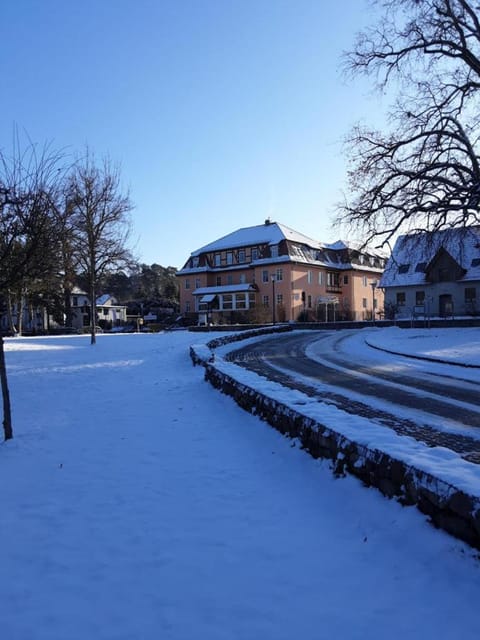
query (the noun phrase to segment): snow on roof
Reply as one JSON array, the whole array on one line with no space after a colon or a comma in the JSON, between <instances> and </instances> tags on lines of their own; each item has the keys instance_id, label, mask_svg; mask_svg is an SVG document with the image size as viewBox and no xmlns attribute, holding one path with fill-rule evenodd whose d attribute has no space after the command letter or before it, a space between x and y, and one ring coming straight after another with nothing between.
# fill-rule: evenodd
<instances>
[{"instance_id":1,"label":"snow on roof","mask_svg":"<svg viewBox=\"0 0 480 640\"><path fill-rule=\"evenodd\" d=\"M425 284L425 269L441 248L445 249L452 257L466 272L462 280L480 280L480 227L446 229L430 234L426 233L408 234L398 238L379 284L380 287L397 286L409 286Z\"/></svg>"},{"instance_id":2,"label":"snow on roof","mask_svg":"<svg viewBox=\"0 0 480 640\"><path fill-rule=\"evenodd\" d=\"M254 291L255 289L254 285L247 283L241 283L243 284L238 284L219 286L203 287L195 289L192 295L200 295L213 294L226 293L243 292Z\"/></svg>"},{"instance_id":3,"label":"snow on roof","mask_svg":"<svg viewBox=\"0 0 480 640\"><path fill-rule=\"evenodd\" d=\"M322 247L319 242L291 229L285 225L274 222L269 222L260 225L242 228L227 235L192 252L191 256L197 256L203 253L253 245L265 244L274 245L283 240L289 240L307 245L316 248Z\"/></svg>"},{"instance_id":4,"label":"snow on roof","mask_svg":"<svg viewBox=\"0 0 480 640\"><path fill-rule=\"evenodd\" d=\"M111 297L111 295L109 294L105 294L97 298L96 303L96 305L100 305L101 306L106 304L107 302Z\"/></svg>"},{"instance_id":5,"label":"snow on roof","mask_svg":"<svg viewBox=\"0 0 480 640\"><path fill-rule=\"evenodd\" d=\"M324 248L329 249L336 251L343 250L354 250L363 253L381 258L387 258L388 254L383 251L369 246L365 246L365 244L359 241L345 241L340 239L333 243L322 244Z\"/></svg>"}]
</instances>

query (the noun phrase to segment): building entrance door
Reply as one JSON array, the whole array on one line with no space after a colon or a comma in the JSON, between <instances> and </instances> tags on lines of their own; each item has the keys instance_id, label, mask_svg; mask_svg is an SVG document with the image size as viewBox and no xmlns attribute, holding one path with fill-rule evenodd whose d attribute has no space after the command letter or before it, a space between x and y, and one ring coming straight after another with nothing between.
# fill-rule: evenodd
<instances>
[{"instance_id":1,"label":"building entrance door","mask_svg":"<svg viewBox=\"0 0 480 640\"><path fill-rule=\"evenodd\" d=\"M439 296L439 313L441 317L453 316L453 302L451 294L444 294Z\"/></svg>"}]
</instances>

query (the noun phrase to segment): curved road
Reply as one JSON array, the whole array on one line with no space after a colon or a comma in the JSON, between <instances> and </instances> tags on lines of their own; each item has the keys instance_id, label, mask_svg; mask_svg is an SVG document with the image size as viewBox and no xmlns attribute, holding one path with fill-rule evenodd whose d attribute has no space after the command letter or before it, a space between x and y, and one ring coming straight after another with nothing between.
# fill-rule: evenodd
<instances>
[{"instance_id":1,"label":"curved road","mask_svg":"<svg viewBox=\"0 0 480 640\"><path fill-rule=\"evenodd\" d=\"M365 348L358 350L358 342L368 335L363 329L361 336L358 331L329 332L325 331L288 334L280 334L230 352L228 359L288 387L297 389L322 402L333 404L342 410L369 418L403 435L410 436L431 446L442 446L454 450L467 460L480 464L480 411L480 371L477 379L467 379L463 368L446 365L434 366L402 357L376 352L369 356ZM362 362L358 361L356 353L360 353ZM410 418L414 409L415 416Z\"/></svg>"}]
</instances>

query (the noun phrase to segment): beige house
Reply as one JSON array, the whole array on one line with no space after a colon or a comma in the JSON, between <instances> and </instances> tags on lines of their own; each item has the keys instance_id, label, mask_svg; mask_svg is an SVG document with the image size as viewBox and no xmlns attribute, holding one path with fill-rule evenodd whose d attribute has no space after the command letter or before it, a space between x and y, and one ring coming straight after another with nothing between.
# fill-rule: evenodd
<instances>
[{"instance_id":1,"label":"beige house","mask_svg":"<svg viewBox=\"0 0 480 640\"><path fill-rule=\"evenodd\" d=\"M377 312L383 309L383 294L376 286L384 268L385 256L373 250L363 250L358 246L348 245L340 241L333 244L323 244L283 225L266 219L265 224L239 229L193 252L181 270L177 274L180 286L180 308L182 314L196 320L201 324L212 323L288 322L304 319L311 321L354 320L367 320L372 318L372 306Z\"/></svg>"},{"instance_id":2,"label":"beige house","mask_svg":"<svg viewBox=\"0 0 480 640\"><path fill-rule=\"evenodd\" d=\"M449 229L432 234L420 233L401 236L397 241L379 285L384 288L386 311L398 318L471 316L479 314L480 292L480 227L475 227Z\"/></svg>"}]
</instances>

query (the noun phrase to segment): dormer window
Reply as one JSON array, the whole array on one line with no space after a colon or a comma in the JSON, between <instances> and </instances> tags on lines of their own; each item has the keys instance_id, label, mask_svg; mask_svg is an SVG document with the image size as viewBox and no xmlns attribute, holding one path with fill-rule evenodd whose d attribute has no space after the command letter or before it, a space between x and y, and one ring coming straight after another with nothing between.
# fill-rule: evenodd
<instances>
[{"instance_id":1,"label":"dormer window","mask_svg":"<svg viewBox=\"0 0 480 640\"><path fill-rule=\"evenodd\" d=\"M480 266L480 258L473 258L471 262L471 267L475 267Z\"/></svg>"},{"instance_id":2,"label":"dormer window","mask_svg":"<svg viewBox=\"0 0 480 640\"><path fill-rule=\"evenodd\" d=\"M418 272L425 272L427 264L426 262L421 262L416 265L415 271Z\"/></svg>"},{"instance_id":3,"label":"dormer window","mask_svg":"<svg viewBox=\"0 0 480 640\"><path fill-rule=\"evenodd\" d=\"M256 248L252 248L251 251L251 260L253 261L258 259L258 249Z\"/></svg>"},{"instance_id":4,"label":"dormer window","mask_svg":"<svg viewBox=\"0 0 480 640\"><path fill-rule=\"evenodd\" d=\"M227 265L232 265L233 263L233 252L229 251L226 254L226 259Z\"/></svg>"},{"instance_id":5,"label":"dormer window","mask_svg":"<svg viewBox=\"0 0 480 640\"><path fill-rule=\"evenodd\" d=\"M245 250L242 249L238 251L238 262L240 263L244 263L245 261Z\"/></svg>"},{"instance_id":6,"label":"dormer window","mask_svg":"<svg viewBox=\"0 0 480 640\"><path fill-rule=\"evenodd\" d=\"M400 274L404 274L408 273L410 266L410 264L402 264L399 266L398 273Z\"/></svg>"},{"instance_id":7,"label":"dormer window","mask_svg":"<svg viewBox=\"0 0 480 640\"><path fill-rule=\"evenodd\" d=\"M217 253L214 257L214 263L215 267L217 267L221 266L221 254Z\"/></svg>"},{"instance_id":8,"label":"dormer window","mask_svg":"<svg viewBox=\"0 0 480 640\"><path fill-rule=\"evenodd\" d=\"M271 257L274 258L278 257L278 245L274 245L270 247L271 251Z\"/></svg>"},{"instance_id":9,"label":"dormer window","mask_svg":"<svg viewBox=\"0 0 480 640\"><path fill-rule=\"evenodd\" d=\"M199 265L199 258L198 256L194 256L192 260L192 266L193 268L197 268Z\"/></svg>"}]
</instances>

